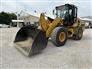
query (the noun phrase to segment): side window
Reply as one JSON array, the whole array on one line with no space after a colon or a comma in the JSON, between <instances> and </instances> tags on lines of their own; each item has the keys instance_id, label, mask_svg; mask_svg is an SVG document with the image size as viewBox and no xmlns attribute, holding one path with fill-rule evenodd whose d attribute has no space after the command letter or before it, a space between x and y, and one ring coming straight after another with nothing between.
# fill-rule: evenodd
<instances>
[{"instance_id":1,"label":"side window","mask_svg":"<svg viewBox=\"0 0 92 69\"><path fill-rule=\"evenodd\" d=\"M75 7L75 18L77 15L76 16L77 13L77 9Z\"/></svg>"},{"instance_id":2,"label":"side window","mask_svg":"<svg viewBox=\"0 0 92 69\"><path fill-rule=\"evenodd\" d=\"M70 17L72 14L72 10L70 8L69 13Z\"/></svg>"},{"instance_id":3,"label":"side window","mask_svg":"<svg viewBox=\"0 0 92 69\"><path fill-rule=\"evenodd\" d=\"M59 9L57 13L57 14L59 18L61 13Z\"/></svg>"}]
</instances>

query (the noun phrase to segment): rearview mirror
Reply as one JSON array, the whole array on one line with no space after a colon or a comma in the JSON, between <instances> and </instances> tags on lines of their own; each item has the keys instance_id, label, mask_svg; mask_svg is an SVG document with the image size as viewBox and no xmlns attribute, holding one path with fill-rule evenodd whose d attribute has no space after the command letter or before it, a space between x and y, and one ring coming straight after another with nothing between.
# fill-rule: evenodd
<instances>
[{"instance_id":1,"label":"rearview mirror","mask_svg":"<svg viewBox=\"0 0 92 69\"><path fill-rule=\"evenodd\" d=\"M57 16L56 10L54 8L53 12L54 13L52 14Z\"/></svg>"},{"instance_id":2,"label":"rearview mirror","mask_svg":"<svg viewBox=\"0 0 92 69\"><path fill-rule=\"evenodd\" d=\"M55 10L53 10L53 16L55 14Z\"/></svg>"}]
</instances>

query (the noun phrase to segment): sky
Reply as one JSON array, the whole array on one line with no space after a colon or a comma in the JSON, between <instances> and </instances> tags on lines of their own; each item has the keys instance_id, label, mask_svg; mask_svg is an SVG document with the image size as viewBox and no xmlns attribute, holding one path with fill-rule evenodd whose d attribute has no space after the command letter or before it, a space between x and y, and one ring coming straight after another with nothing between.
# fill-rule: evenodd
<instances>
[{"instance_id":1,"label":"sky","mask_svg":"<svg viewBox=\"0 0 92 69\"><path fill-rule=\"evenodd\" d=\"M34 12L36 9L37 13L47 12L45 13L50 14L52 15L52 12L55 7L56 6L63 5L67 3L76 5L78 8L78 16L82 17L87 16L92 16L92 0L0 0L0 12L4 11L7 12L12 12L16 13L16 12L20 13L22 9L23 10L25 11Z\"/></svg>"}]
</instances>

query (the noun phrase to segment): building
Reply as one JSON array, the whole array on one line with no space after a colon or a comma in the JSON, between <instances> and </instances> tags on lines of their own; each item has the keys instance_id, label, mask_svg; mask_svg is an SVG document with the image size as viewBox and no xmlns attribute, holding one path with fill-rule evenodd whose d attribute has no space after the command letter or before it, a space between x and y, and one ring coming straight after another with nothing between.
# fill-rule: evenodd
<instances>
[{"instance_id":1,"label":"building","mask_svg":"<svg viewBox=\"0 0 92 69\"><path fill-rule=\"evenodd\" d=\"M85 28L92 28L92 16L86 16L88 17L83 17L82 16L81 21L84 22L85 26Z\"/></svg>"},{"instance_id":2,"label":"building","mask_svg":"<svg viewBox=\"0 0 92 69\"><path fill-rule=\"evenodd\" d=\"M24 26L24 20L12 20L12 23L10 23L10 26L16 27L20 27Z\"/></svg>"},{"instance_id":3,"label":"building","mask_svg":"<svg viewBox=\"0 0 92 69\"><path fill-rule=\"evenodd\" d=\"M36 13L26 12L28 11L24 12L25 11L22 12L18 15L17 20L12 20L12 24L10 25L15 25L17 27L21 27L25 25L36 24L34 25L39 25L39 17L41 16Z\"/></svg>"}]
</instances>

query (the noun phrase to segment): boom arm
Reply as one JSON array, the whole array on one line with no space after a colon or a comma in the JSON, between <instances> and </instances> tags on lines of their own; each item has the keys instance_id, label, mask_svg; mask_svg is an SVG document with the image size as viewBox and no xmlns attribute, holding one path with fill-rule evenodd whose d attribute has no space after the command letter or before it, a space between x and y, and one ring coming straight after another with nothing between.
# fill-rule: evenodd
<instances>
[{"instance_id":1,"label":"boom arm","mask_svg":"<svg viewBox=\"0 0 92 69\"><path fill-rule=\"evenodd\" d=\"M61 19L59 18L55 18L53 22L51 23L49 23L51 22L45 19L45 15L42 13L40 16L40 25L43 31L46 32L46 36L47 38L50 37L51 34L55 27L62 23L63 23Z\"/></svg>"}]
</instances>

